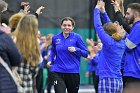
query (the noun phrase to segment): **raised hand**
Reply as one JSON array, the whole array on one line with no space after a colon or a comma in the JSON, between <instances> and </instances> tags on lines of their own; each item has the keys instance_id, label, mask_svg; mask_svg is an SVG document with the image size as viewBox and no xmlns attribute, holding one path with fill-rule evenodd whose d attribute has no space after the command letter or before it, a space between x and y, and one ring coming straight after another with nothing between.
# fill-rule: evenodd
<instances>
[{"instance_id":1,"label":"raised hand","mask_svg":"<svg viewBox=\"0 0 140 93\"><path fill-rule=\"evenodd\" d=\"M29 8L30 10L30 5L26 5L28 6L24 6L24 12L25 14L29 14L30 13Z\"/></svg>"},{"instance_id":2,"label":"raised hand","mask_svg":"<svg viewBox=\"0 0 140 93\"><path fill-rule=\"evenodd\" d=\"M104 13L105 11L105 4L102 0L100 3L101 3L101 10L100 8L101 13Z\"/></svg>"},{"instance_id":3,"label":"raised hand","mask_svg":"<svg viewBox=\"0 0 140 93\"><path fill-rule=\"evenodd\" d=\"M42 6L38 8L36 12L38 15L42 14L42 10L46 7Z\"/></svg>"},{"instance_id":4,"label":"raised hand","mask_svg":"<svg viewBox=\"0 0 140 93\"><path fill-rule=\"evenodd\" d=\"M120 7L118 1L112 1L111 4L113 5L115 12L120 11Z\"/></svg>"},{"instance_id":5,"label":"raised hand","mask_svg":"<svg viewBox=\"0 0 140 93\"><path fill-rule=\"evenodd\" d=\"M101 12L102 13L106 12L105 11L105 3L101 0L99 0L97 3L96 8L98 8Z\"/></svg>"},{"instance_id":6,"label":"raised hand","mask_svg":"<svg viewBox=\"0 0 140 93\"><path fill-rule=\"evenodd\" d=\"M94 46L94 42L95 43L92 39L88 39L88 37L86 40L87 44L92 45L90 46Z\"/></svg>"}]
</instances>

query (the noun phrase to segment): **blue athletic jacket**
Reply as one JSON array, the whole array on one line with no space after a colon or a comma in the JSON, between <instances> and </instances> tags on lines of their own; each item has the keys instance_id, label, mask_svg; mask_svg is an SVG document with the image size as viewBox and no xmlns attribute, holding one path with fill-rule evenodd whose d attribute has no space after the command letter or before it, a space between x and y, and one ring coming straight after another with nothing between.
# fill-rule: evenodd
<instances>
[{"instance_id":1,"label":"blue athletic jacket","mask_svg":"<svg viewBox=\"0 0 140 93\"><path fill-rule=\"evenodd\" d=\"M128 35L125 41L127 42L125 42L126 44L126 48L125 55L126 53L125 58L124 67L124 71L123 75L125 76L129 76L137 78L140 78L140 21L139 21L135 23L131 29L129 36Z\"/></svg>"},{"instance_id":2,"label":"blue athletic jacket","mask_svg":"<svg viewBox=\"0 0 140 93\"><path fill-rule=\"evenodd\" d=\"M51 61L52 62L52 66L51 70L52 72L69 73L79 73L80 69L80 59L82 55L82 57L86 57L88 56L88 52L85 45L84 44L82 40L81 36L73 32L71 32L69 36L66 38L64 38L63 33L63 32L57 35L53 36L52 41L52 46L51 53L49 57L48 61ZM73 52L68 51L68 47L75 47L77 51Z\"/></svg>"},{"instance_id":3,"label":"blue athletic jacket","mask_svg":"<svg viewBox=\"0 0 140 93\"><path fill-rule=\"evenodd\" d=\"M99 78L102 79L106 77L109 78L116 78L121 79L122 75L120 71L121 67L121 60L125 50L125 44L124 40L121 40L118 42L115 40L104 31L101 21L100 17L100 13L99 9L95 8L94 11L94 23L95 29L100 39L103 44L102 50L100 54L97 67L99 70ZM106 23L110 22L110 21L109 17L108 17L106 12L102 14L102 16L105 22Z\"/></svg>"}]
</instances>

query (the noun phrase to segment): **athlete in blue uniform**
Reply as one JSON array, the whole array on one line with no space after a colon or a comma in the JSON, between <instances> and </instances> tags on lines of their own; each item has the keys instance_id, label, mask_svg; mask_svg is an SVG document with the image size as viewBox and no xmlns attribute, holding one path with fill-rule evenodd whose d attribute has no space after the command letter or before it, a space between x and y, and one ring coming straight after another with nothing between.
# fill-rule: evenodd
<instances>
[{"instance_id":1,"label":"athlete in blue uniform","mask_svg":"<svg viewBox=\"0 0 140 93\"><path fill-rule=\"evenodd\" d=\"M62 31L61 33L54 36L53 35L52 42L52 47L49 59L48 60L47 66L50 67L51 65L51 71L53 72L54 80L54 85L55 93L66 93L66 88L68 92L69 93L78 93L80 80L79 72L80 70L80 58L83 57L87 57L88 55L88 53L86 47L83 42L81 36L73 32L72 32L74 28L75 24L74 20L72 18L68 17L67 17L63 19L62 19L61 23L61 27Z\"/></svg>"}]
</instances>

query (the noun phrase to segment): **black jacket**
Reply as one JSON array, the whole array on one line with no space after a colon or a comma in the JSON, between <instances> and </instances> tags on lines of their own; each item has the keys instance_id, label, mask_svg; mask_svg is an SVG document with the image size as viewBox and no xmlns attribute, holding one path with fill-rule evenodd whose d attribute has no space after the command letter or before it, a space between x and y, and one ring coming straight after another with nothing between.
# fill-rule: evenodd
<instances>
[{"instance_id":1,"label":"black jacket","mask_svg":"<svg viewBox=\"0 0 140 93\"><path fill-rule=\"evenodd\" d=\"M9 35L1 31L0 32L0 55L4 61L8 64L10 68L13 66L18 66L20 64L21 60L21 56L13 41ZM17 87L13 80L9 74L1 64L0 65L0 93L17 93Z\"/></svg>"},{"instance_id":2,"label":"black jacket","mask_svg":"<svg viewBox=\"0 0 140 93\"><path fill-rule=\"evenodd\" d=\"M128 33L130 33L131 28L125 20L121 12L119 11L118 10L115 14L115 20L119 22L119 24L123 26L124 30Z\"/></svg>"}]
</instances>

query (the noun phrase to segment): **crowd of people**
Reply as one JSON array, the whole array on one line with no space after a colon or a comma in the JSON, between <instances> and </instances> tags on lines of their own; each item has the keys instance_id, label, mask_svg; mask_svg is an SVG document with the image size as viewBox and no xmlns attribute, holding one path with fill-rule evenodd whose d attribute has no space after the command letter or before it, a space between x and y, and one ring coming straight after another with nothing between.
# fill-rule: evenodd
<instances>
[{"instance_id":1,"label":"crowd of people","mask_svg":"<svg viewBox=\"0 0 140 93\"><path fill-rule=\"evenodd\" d=\"M75 22L73 18L69 17L65 17L61 20L60 27L62 32L56 35L51 34L51 33L46 36L41 36L38 26L38 17L42 12L42 10L46 7L40 6L34 14L28 14L31 12L29 11L30 7L29 2L21 2L21 9L19 13L11 14L10 18L7 18L7 23L1 15L8 9L8 4L4 0L0 0L0 16L1 14L0 23L0 56L8 66L11 70L15 68L22 82L21 81L20 85L23 89L22 93L43 93L47 86L47 93L51 93L52 86L54 86L55 93L66 93L66 91L69 93L78 93L80 82L80 58L84 57L89 64L88 71L92 73L93 81L96 93L137 93L140 89L140 41L139 37L140 23L140 3L132 3L128 4L126 14L124 13L123 4L123 0L111 0L111 4L113 5L115 13L115 22L112 22L108 16L105 7L105 2L102 0L98 0L96 5L93 9L93 21L96 32L99 38L98 42L91 39L85 39L88 45L86 49L82 36L74 32ZM0 93L19 93L19 89L17 84L4 67L0 61Z\"/></svg>"}]
</instances>

